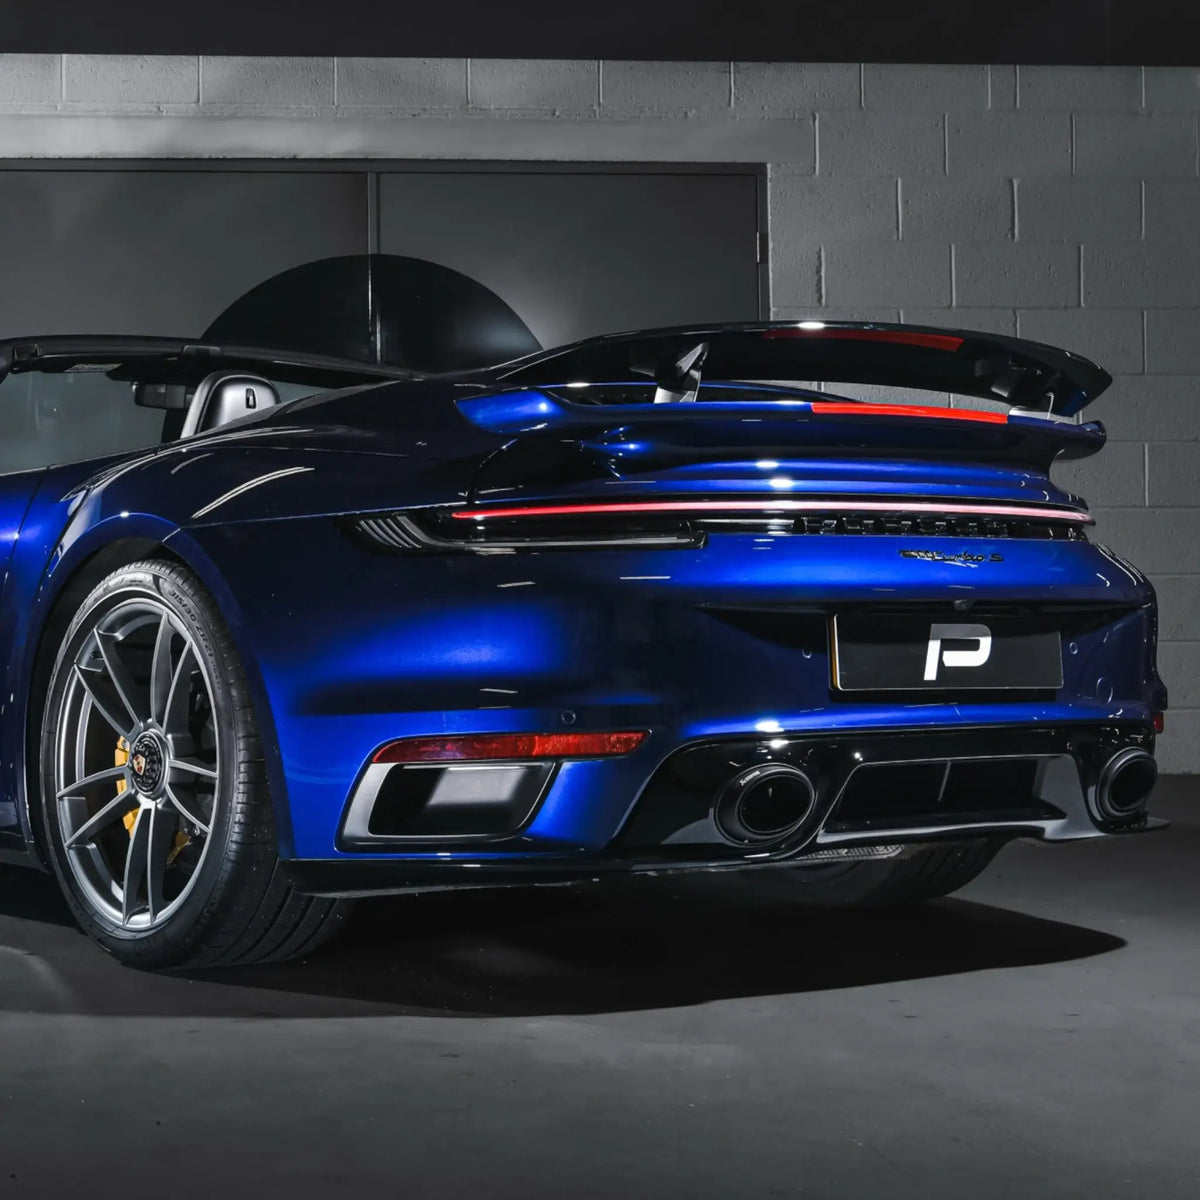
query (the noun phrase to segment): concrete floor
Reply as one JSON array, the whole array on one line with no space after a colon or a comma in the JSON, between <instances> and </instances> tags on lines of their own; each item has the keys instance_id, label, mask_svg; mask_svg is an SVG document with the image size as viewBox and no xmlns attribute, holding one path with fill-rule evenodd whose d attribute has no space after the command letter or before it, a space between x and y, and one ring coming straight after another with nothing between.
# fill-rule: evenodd
<instances>
[{"instance_id":1,"label":"concrete floor","mask_svg":"<svg viewBox=\"0 0 1200 1200\"><path fill-rule=\"evenodd\" d=\"M823 917L792 910L726 879L630 880L602 887L401 898L365 905L337 947L308 963L191 979L148 976L117 967L74 930L47 879L0 869L0 1196L269 1197L734 1197L1026 1198L1197 1197L1200 1182L1200 778L1165 780L1154 809L1176 823L1168 833L1069 847L1012 846L960 897L900 915Z\"/></svg>"}]
</instances>

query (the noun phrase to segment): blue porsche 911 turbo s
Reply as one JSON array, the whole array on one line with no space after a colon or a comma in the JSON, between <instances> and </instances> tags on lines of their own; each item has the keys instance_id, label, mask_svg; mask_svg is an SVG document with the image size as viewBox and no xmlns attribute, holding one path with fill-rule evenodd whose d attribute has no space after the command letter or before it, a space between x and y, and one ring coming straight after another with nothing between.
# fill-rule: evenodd
<instances>
[{"instance_id":1,"label":"blue porsche 911 turbo s","mask_svg":"<svg viewBox=\"0 0 1200 1200\"><path fill-rule=\"evenodd\" d=\"M1009 839L1064 841L1145 830L1166 693L1157 675L1155 593L1138 569L1090 538L1086 504L1050 481L1052 463L1098 452L1106 434L1077 415L1111 380L1093 363L1047 345L970 332L830 321L670 330L600 337L484 370L433 376L338 359L166 339L48 337L0 343L4 437L0 449L0 648L0 859L52 870L82 928L121 961L150 968L220 964L302 956L334 932L354 896L419 889L583 880L611 871L751 869L807 906L900 904L950 893L977 875ZM898 402L895 388L934 394L923 403Z\"/></svg>"}]
</instances>

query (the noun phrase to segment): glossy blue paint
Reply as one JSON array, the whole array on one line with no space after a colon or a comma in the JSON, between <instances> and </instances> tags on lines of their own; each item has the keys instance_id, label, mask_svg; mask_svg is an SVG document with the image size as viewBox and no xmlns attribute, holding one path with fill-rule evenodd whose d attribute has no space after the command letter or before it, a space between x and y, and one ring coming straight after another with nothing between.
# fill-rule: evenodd
<instances>
[{"instance_id":1,"label":"glossy blue paint","mask_svg":"<svg viewBox=\"0 0 1200 1200\"><path fill-rule=\"evenodd\" d=\"M42 474L39 470L0 476L0 606L0 645L14 645L10 634L7 639L5 624L9 614L15 611L11 597L16 587L10 565L28 509ZM15 843L19 827L19 796L13 787L0 787L0 846L4 846L6 834ZM3 730L13 722L5 719L14 707L9 701L10 691L6 686L0 698L0 775L5 774L11 759L3 742ZM11 654L9 658L11 674Z\"/></svg>"},{"instance_id":2,"label":"glossy blue paint","mask_svg":"<svg viewBox=\"0 0 1200 1200\"><path fill-rule=\"evenodd\" d=\"M492 481L504 464L494 461L476 485L477 498L533 503L544 499L585 497L614 502L646 491L648 483L656 491L670 490L672 497L762 496L766 497L853 496L858 498L908 496L949 500L965 498L995 500L999 502L1071 504L1076 498L1051 483L1045 472L1031 468L974 466L901 459L871 462L850 462L780 454L779 458L679 464L648 470L626 457L615 460L613 477L598 480L588 479L551 486Z\"/></svg>"},{"instance_id":3,"label":"glossy blue paint","mask_svg":"<svg viewBox=\"0 0 1200 1200\"><path fill-rule=\"evenodd\" d=\"M803 730L925 728L1065 721L1146 720L1161 698L1149 658L1153 617L1150 585L1093 544L972 538L972 554L1001 554L1003 562L970 565L899 558L896 538L714 535L703 549L571 551L521 555L390 557L365 553L331 521L247 523L198 531L195 536L239 597L276 719L299 857L336 858L335 834L347 796L362 766L379 745L398 736L562 729L565 712L579 729L647 728L652 736L629 758L581 764L559 774L549 800L527 832L532 842L600 850L615 835L634 797L657 763L680 744L704 737ZM767 608L814 612L867 600L942 602L948 597L1040 604L1103 600L1126 614L1071 640L1064 658L1065 685L1055 699L1015 703L885 703L830 697L827 648L788 646L727 617ZM946 538L904 538L904 548L946 550ZM1102 677L1111 685L1111 696L1097 692Z\"/></svg>"},{"instance_id":4,"label":"glossy blue paint","mask_svg":"<svg viewBox=\"0 0 1200 1200\"><path fill-rule=\"evenodd\" d=\"M223 609L246 665L264 738L284 857L325 860L502 858L606 852L656 767L682 745L704 738L777 733L1145 721L1166 702L1154 665L1155 597L1145 578L1093 543L1029 539L713 533L701 548L568 550L503 554L388 554L350 537L341 519L349 514L544 498L714 495L933 498L1072 503L1046 474L1056 453L1091 453L1104 441L1100 427L1015 418L1008 427L921 419L814 418L803 401L583 408L538 391L427 381L393 384L284 405L225 431L129 456L0 479L0 566L8 562L0 605L0 828L29 840L25 802L27 699L44 628L63 589L99 553L119 542L164 547L194 568ZM454 846L363 854L341 850L336 839L349 796L375 749L410 734L648 729L647 740L628 757L563 764L530 824L512 845L468 852ZM878 602L942 606L952 599L999 605L1095 605L1103 616L1066 636L1063 686L1054 697L987 702L862 698L832 693L824 619L840 608ZM970 553L998 560L971 563L904 558L899 549ZM763 612L805 617L815 635L785 638Z\"/></svg>"}]
</instances>

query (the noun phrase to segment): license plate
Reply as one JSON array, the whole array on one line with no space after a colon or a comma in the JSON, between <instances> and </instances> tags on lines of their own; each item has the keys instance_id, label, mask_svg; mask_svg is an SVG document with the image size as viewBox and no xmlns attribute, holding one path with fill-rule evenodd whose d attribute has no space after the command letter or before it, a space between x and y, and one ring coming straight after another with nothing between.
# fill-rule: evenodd
<instances>
[{"instance_id":1,"label":"license plate","mask_svg":"<svg viewBox=\"0 0 1200 1200\"><path fill-rule=\"evenodd\" d=\"M1049 690L1063 686L1061 634L1036 617L979 616L925 617L855 613L834 616L831 632L831 663L834 688L845 691L959 691L968 689Z\"/></svg>"}]
</instances>

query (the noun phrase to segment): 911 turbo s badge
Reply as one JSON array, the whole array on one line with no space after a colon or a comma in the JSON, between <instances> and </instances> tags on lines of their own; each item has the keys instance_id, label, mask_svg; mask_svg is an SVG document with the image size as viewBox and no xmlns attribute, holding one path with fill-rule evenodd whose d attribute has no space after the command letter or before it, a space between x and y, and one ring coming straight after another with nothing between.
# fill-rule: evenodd
<instances>
[{"instance_id":1,"label":"911 turbo s badge","mask_svg":"<svg viewBox=\"0 0 1200 1200\"><path fill-rule=\"evenodd\" d=\"M954 563L973 566L986 562L992 563L1004 561L1000 554L972 554L968 552L964 552L957 554L948 554L940 551L928 550L901 549L899 553L901 557L925 561Z\"/></svg>"}]
</instances>

